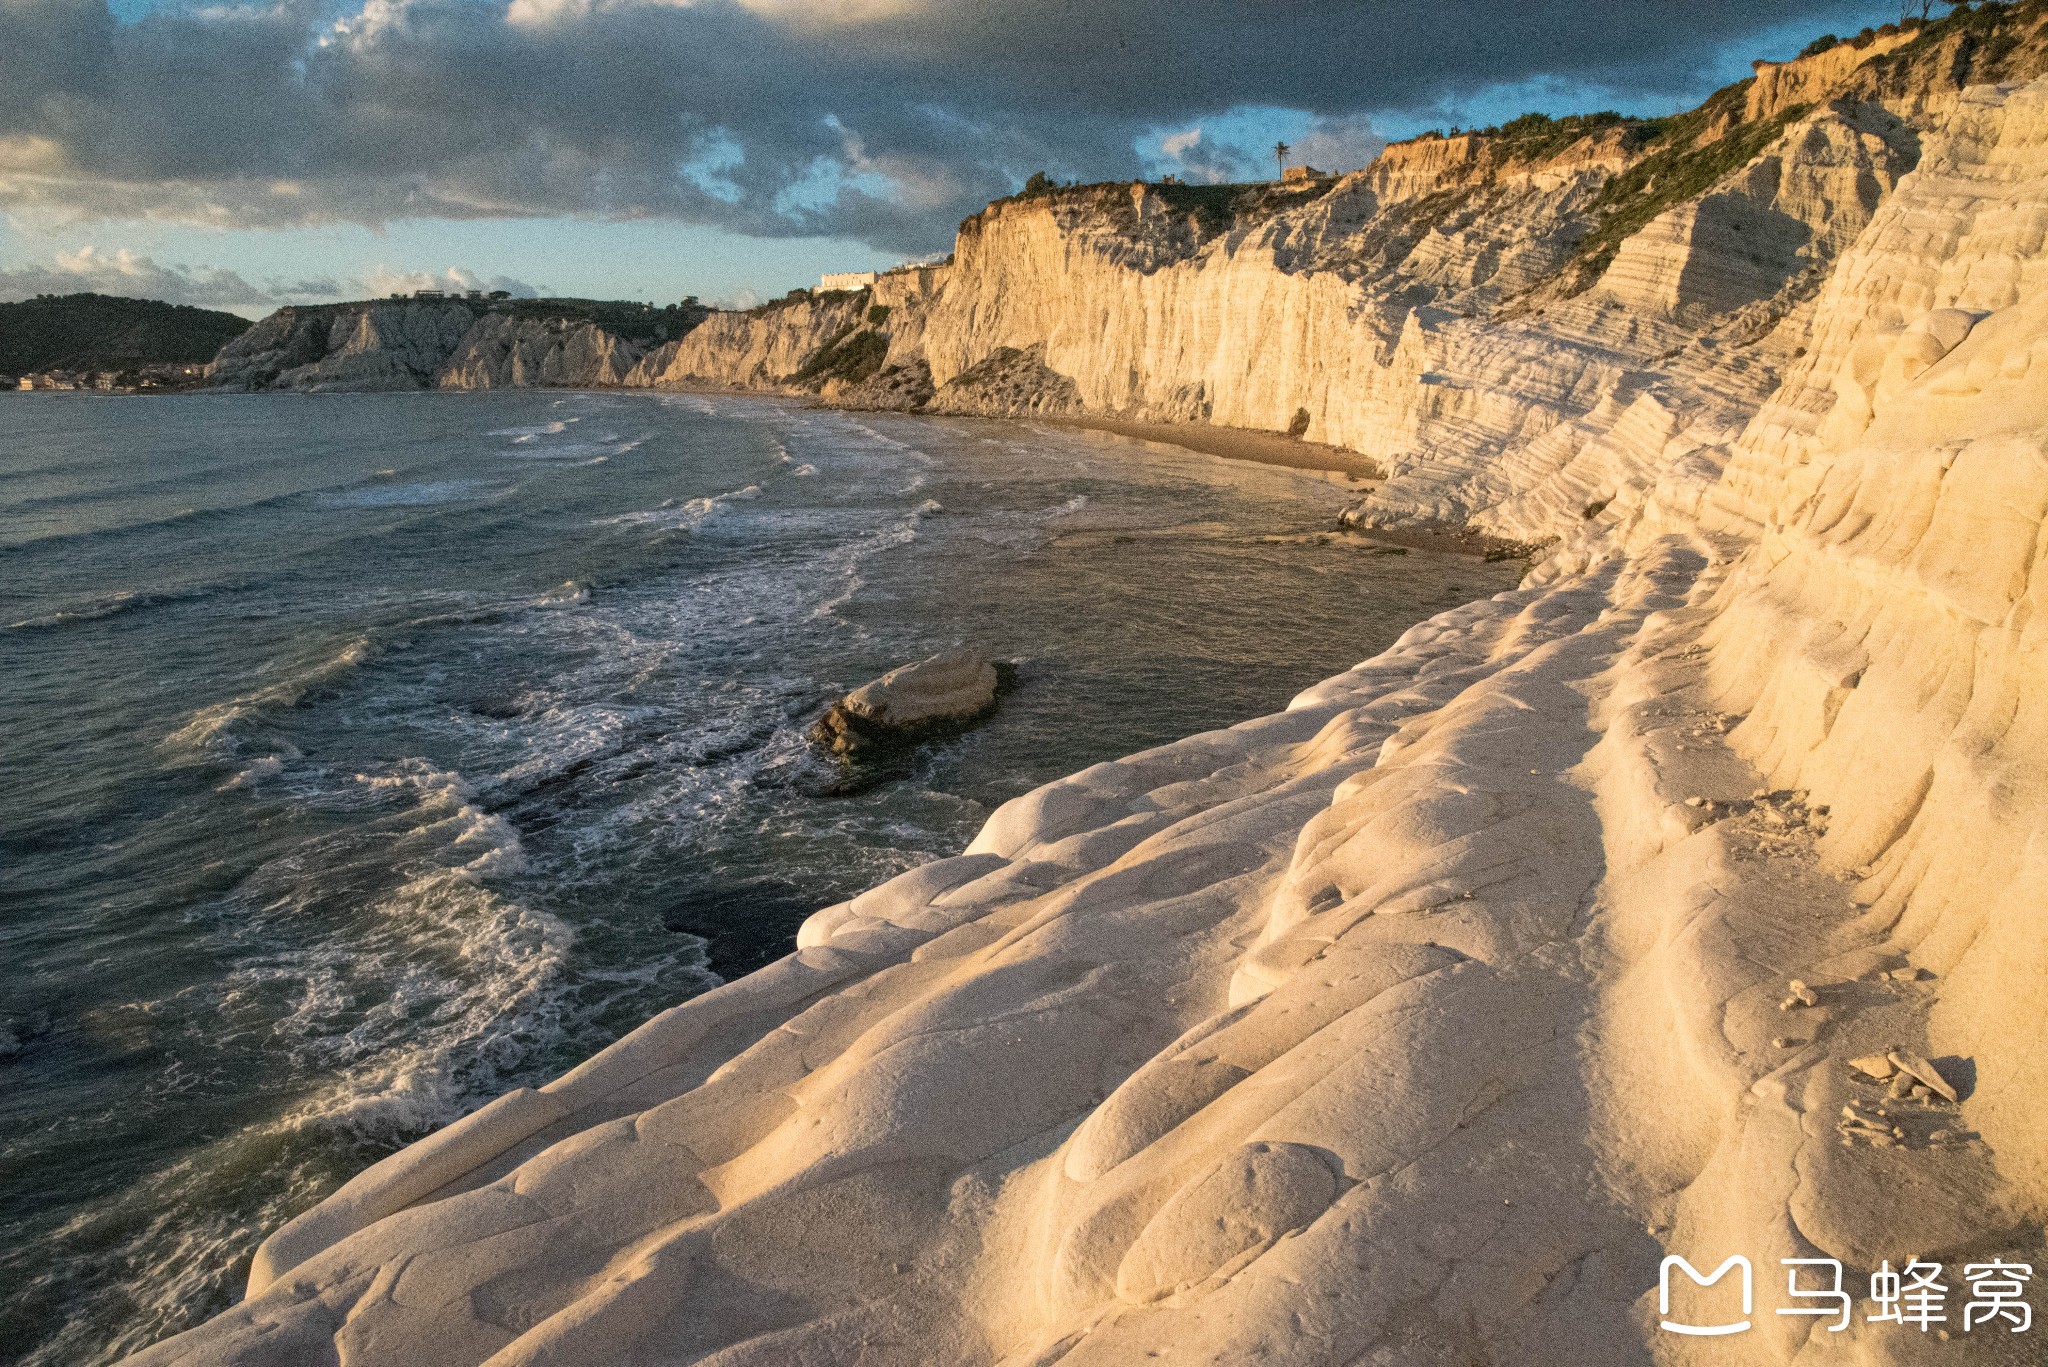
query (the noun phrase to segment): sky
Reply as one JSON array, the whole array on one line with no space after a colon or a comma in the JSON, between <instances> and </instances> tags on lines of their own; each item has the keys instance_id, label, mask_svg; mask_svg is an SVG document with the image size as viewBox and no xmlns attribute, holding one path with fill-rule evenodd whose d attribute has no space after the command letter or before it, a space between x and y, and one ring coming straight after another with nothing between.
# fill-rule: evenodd
<instances>
[{"instance_id":1,"label":"sky","mask_svg":"<svg viewBox=\"0 0 2048 1367\"><path fill-rule=\"evenodd\" d=\"M263 314L279 304L365 297L418 287L505 288L515 293L750 305L835 270L874 269L945 254L959 220L1040 170L1079 181L1175 174L1192 181L1271 177L1275 140L1292 144L1290 159L1341 172L1365 164L1384 142L1435 127L1488 125L1528 111L1671 113L1748 74L1751 58L1787 58L1813 37L1897 18L1893 0L964 0L0 0L0 300L85 289Z\"/></svg>"}]
</instances>

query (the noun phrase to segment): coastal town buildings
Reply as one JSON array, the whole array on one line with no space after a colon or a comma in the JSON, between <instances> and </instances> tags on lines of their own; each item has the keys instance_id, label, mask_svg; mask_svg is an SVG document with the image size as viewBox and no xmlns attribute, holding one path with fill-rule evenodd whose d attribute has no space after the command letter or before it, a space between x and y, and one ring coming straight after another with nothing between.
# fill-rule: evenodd
<instances>
[{"instance_id":1,"label":"coastal town buildings","mask_svg":"<svg viewBox=\"0 0 2048 1367\"><path fill-rule=\"evenodd\" d=\"M819 289L823 292L855 291L873 286L878 277L878 273L874 271L855 271L847 272L826 273L822 275Z\"/></svg>"},{"instance_id":2,"label":"coastal town buildings","mask_svg":"<svg viewBox=\"0 0 2048 1367\"><path fill-rule=\"evenodd\" d=\"M0 377L0 388L23 392L87 391L109 393L161 391L195 387L205 382L206 366L202 363L153 363L128 369L89 371L58 369L31 372L12 379Z\"/></svg>"}]
</instances>

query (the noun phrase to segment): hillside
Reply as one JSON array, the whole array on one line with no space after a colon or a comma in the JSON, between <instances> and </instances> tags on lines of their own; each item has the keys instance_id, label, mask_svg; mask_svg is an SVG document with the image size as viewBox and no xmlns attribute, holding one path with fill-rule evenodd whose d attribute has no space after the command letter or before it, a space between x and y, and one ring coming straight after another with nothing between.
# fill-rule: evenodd
<instances>
[{"instance_id":1,"label":"hillside","mask_svg":"<svg viewBox=\"0 0 2048 1367\"><path fill-rule=\"evenodd\" d=\"M1087 769L1002 805L966 849L810 917L789 957L672 1008L544 1087L518 1090L371 1168L262 1244L243 1306L139 1356L137 1363L708 1363L1117 1367L1151 1361L1348 1367L1767 1367L2035 1362L2038 1339L1962 1321L1967 1265L2048 1263L2048 918L2048 5L2032 0L1828 47L1757 73L1681 119L1418 139L1301 203L1203 205L1139 184L1008 199L962 225L954 263L918 281L713 319L636 370L646 384L732 383L947 412L1097 412L1295 431L1372 456L1390 472L1347 516L1359 530L1456 522L1542 545L1519 589L1444 612L1277 713ZM1872 1276L1917 1259L1947 1268L1946 1336L1867 1317ZM1753 1296L1658 1303L1668 1258L1754 1266ZM1829 1259L1857 1310L1839 1328L1788 1299L1785 1261L1823 1287ZM1661 1327L1671 1315L1739 1331L1696 1338Z\"/></svg>"},{"instance_id":2,"label":"hillside","mask_svg":"<svg viewBox=\"0 0 2048 1367\"><path fill-rule=\"evenodd\" d=\"M481 300L460 298L406 298L281 308L220 349L208 369L209 383L229 389L341 390L553 386L595 387L621 384L646 350L687 334L710 312L691 300L660 308L637 302L572 299Z\"/></svg>"},{"instance_id":3,"label":"hillside","mask_svg":"<svg viewBox=\"0 0 2048 1367\"><path fill-rule=\"evenodd\" d=\"M123 370L155 363L205 363L222 347L251 327L248 321L232 314L157 301L84 293L68 295L42 295L26 301L0 304L0 374L15 375L39 370Z\"/></svg>"}]
</instances>

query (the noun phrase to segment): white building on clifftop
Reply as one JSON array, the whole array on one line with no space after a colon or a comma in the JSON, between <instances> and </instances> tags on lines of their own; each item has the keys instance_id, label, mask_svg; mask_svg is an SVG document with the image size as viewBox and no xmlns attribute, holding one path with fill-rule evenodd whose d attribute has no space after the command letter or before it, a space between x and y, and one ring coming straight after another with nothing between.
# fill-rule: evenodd
<instances>
[{"instance_id":1,"label":"white building on clifftop","mask_svg":"<svg viewBox=\"0 0 2048 1367\"><path fill-rule=\"evenodd\" d=\"M850 272L827 273L821 276L820 292L855 291L871 287L877 281L877 271L856 271Z\"/></svg>"}]
</instances>

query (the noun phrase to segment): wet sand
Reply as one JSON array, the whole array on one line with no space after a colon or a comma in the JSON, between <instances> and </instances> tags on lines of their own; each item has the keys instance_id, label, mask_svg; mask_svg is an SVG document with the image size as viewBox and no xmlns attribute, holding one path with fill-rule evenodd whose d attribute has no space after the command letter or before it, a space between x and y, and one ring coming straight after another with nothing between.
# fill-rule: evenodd
<instances>
[{"instance_id":1,"label":"wet sand","mask_svg":"<svg viewBox=\"0 0 2048 1367\"><path fill-rule=\"evenodd\" d=\"M1030 420L1097 431L1139 440L1168 444L1210 455L1296 469L1336 472L1362 483L1384 479L1384 473L1373 459L1346 448L1307 441L1281 433L1192 422L1151 422L1087 415L1034 416Z\"/></svg>"}]
</instances>

